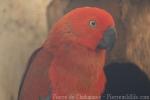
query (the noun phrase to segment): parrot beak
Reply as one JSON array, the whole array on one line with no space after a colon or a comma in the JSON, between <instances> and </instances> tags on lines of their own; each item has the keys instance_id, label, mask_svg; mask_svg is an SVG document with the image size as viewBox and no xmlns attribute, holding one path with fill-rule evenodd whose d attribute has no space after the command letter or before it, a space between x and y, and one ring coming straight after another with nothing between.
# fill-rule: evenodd
<instances>
[{"instance_id":1,"label":"parrot beak","mask_svg":"<svg viewBox=\"0 0 150 100\"><path fill-rule=\"evenodd\" d=\"M101 41L100 42L97 47L97 49L106 49L107 51L111 51L115 44L116 38L116 32L115 28L110 28L106 30L104 34L103 40Z\"/></svg>"}]
</instances>

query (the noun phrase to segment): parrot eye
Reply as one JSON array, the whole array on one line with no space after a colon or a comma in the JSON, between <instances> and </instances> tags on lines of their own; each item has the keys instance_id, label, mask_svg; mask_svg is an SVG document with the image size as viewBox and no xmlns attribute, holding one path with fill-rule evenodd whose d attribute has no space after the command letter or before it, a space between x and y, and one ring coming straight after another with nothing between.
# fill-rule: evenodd
<instances>
[{"instance_id":1,"label":"parrot eye","mask_svg":"<svg viewBox=\"0 0 150 100\"><path fill-rule=\"evenodd\" d=\"M96 21L94 20L90 20L89 23L90 27L95 28L96 26Z\"/></svg>"}]
</instances>

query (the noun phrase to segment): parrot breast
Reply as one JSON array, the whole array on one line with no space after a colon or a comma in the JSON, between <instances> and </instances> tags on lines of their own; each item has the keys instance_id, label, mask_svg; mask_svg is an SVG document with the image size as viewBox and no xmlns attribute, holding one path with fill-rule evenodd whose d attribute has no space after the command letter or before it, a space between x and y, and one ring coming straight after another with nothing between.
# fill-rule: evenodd
<instances>
[{"instance_id":1,"label":"parrot breast","mask_svg":"<svg viewBox=\"0 0 150 100\"><path fill-rule=\"evenodd\" d=\"M74 45L75 46L70 46L63 48L65 47L60 48L60 49L55 56L55 57L51 65L49 72L49 78L51 82L52 94L52 96L54 100L57 99L54 97L59 96L65 96L69 97L71 95L80 95L99 96L103 92L105 85L105 81L106 81L103 69L104 64L105 60L105 55L104 51L101 51L97 53L90 50L86 48L80 46Z\"/></svg>"}]
</instances>

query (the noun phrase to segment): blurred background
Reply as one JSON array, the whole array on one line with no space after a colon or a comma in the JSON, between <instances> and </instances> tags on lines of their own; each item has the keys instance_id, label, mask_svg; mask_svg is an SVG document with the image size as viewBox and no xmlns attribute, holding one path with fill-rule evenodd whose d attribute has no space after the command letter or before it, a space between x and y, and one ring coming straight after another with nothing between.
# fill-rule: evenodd
<instances>
[{"instance_id":1,"label":"blurred background","mask_svg":"<svg viewBox=\"0 0 150 100\"><path fill-rule=\"evenodd\" d=\"M21 79L27 64L29 58L33 51L41 45L46 38L47 34L51 27L59 18L72 9L83 6L94 6L102 8L106 10L112 14L116 22L116 26L118 34L118 38L117 43L115 47L111 53L107 63L118 62L131 62L137 65L140 69L144 71L150 79L150 19L150 1L148 0L89 0L23 0L0 0L0 58L0 100L16 100Z\"/></svg>"}]
</instances>

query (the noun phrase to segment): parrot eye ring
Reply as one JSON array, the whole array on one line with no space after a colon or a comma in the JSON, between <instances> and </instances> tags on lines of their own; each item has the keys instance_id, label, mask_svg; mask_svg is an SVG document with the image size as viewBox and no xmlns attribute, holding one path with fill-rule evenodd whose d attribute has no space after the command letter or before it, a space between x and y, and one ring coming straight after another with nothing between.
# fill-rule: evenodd
<instances>
[{"instance_id":1,"label":"parrot eye ring","mask_svg":"<svg viewBox=\"0 0 150 100\"><path fill-rule=\"evenodd\" d=\"M94 20L90 20L89 22L89 26L93 28L97 27L96 26L96 21Z\"/></svg>"}]
</instances>

